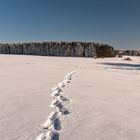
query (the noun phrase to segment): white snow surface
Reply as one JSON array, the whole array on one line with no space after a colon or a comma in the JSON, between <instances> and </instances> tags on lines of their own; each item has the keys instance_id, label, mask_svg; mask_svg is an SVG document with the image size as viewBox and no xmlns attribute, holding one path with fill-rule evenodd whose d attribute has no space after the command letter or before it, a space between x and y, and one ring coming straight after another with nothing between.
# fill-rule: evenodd
<instances>
[{"instance_id":1,"label":"white snow surface","mask_svg":"<svg viewBox=\"0 0 140 140\"><path fill-rule=\"evenodd\" d=\"M64 87L63 95L67 99L71 99L71 101L65 105L71 113L65 116L61 119L61 129L58 136L60 140L140 140L140 57L131 57L132 61L123 61L123 58L107 58L103 59L83 58L61 57L46 57L36 56L0 55L0 129L0 140L28 140L43 139L44 133L42 130L42 124L49 116L51 111L50 104L52 101L52 97L57 95L57 91L60 87ZM70 81L61 82L66 75L65 79L69 78L69 74L65 75L76 68L79 70L72 78L72 82L65 87L64 83ZM48 137L53 137L57 132L48 131ZM57 88L51 89L57 86Z\"/></svg>"}]
</instances>

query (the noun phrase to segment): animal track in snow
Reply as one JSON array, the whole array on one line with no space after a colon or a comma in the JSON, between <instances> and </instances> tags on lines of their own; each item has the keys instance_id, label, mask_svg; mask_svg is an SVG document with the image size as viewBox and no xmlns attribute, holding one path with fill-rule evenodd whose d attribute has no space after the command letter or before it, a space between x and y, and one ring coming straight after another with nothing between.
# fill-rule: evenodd
<instances>
[{"instance_id":1,"label":"animal track in snow","mask_svg":"<svg viewBox=\"0 0 140 140\"><path fill-rule=\"evenodd\" d=\"M65 106L65 102L67 102L71 101L62 94L63 93L63 89L67 84L71 82L72 78L72 75L77 71L72 71L74 72L69 73L65 76L63 81L59 83L58 84L56 87L52 88L52 94L51 94L53 98L52 102L51 102L50 106L52 109L52 111L48 117L45 123L42 125L44 130L46 130L45 132L40 134L36 139L37 140L59 140L59 131L61 128L61 116L64 115L68 115L70 113L68 109Z\"/></svg>"}]
</instances>

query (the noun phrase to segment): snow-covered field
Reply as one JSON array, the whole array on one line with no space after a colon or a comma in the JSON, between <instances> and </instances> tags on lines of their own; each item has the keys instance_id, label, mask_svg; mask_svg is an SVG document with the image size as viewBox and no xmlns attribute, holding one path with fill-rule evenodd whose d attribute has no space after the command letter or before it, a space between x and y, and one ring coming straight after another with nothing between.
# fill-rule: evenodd
<instances>
[{"instance_id":1,"label":"snow-covered field","mask_svg":"<svg viewBox=\"0 0 140 140\"><path fill-rule=\"evenodd\" d=\"M0 140L35 140L41 138L42 135L48 135L48 132L52 131L53 125L48 126L48 122L56 104L55 100L52 96L53 93L52 88L58 86L63 87L63 99L68 99L68 101L63 104L69 113L63 114L57 124L57 130L54 131L59 135L54 140L129 140L140 140L140 57L131 57L134 61L123 61L123 58L114 58L96 59L90 58L52 57L30 56L6 55L0 55ZM65 85L59 82L66 80L65 75L73 71L77 70L70 81Z\"/></svg>"}]
</instances>

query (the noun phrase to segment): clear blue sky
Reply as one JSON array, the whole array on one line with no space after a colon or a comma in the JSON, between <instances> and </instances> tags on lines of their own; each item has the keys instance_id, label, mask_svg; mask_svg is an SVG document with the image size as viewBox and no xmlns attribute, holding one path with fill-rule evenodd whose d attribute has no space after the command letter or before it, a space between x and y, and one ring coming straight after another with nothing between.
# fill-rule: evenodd
<instances>
[{"instance_id":1,"label":"clear blue sky","mask_svg":"<svg viewBox=\"0 0 140 140\"><path fill-rule=\"evenodd\" d=\"M63 40L66 41L92 41L104 43L108 43L112 45L116 48L140 48L140 0L0 0L0 42L19 42L42 41L50 41L48 40L57 41Z\"/></svg>"}]
</instances>

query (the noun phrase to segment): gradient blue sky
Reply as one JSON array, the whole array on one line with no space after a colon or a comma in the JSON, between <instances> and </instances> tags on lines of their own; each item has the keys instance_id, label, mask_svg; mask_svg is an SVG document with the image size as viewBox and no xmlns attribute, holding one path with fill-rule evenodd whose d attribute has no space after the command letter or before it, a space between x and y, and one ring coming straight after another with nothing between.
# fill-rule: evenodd
<instances>
[{"instance_id":1,"label":"gradient blue sky","mask_svg":"<svg viewBox=\"0 0 140 140\"><path fill-rule=\"evenodd\" d=\"M43 41L58 41L62 40L67 41L92 41L111 44L116 48L130 48L134 49L136 48L140 49L140 0L0 0L0 42L20 42Z\"/></svg>"}]
</instances>

